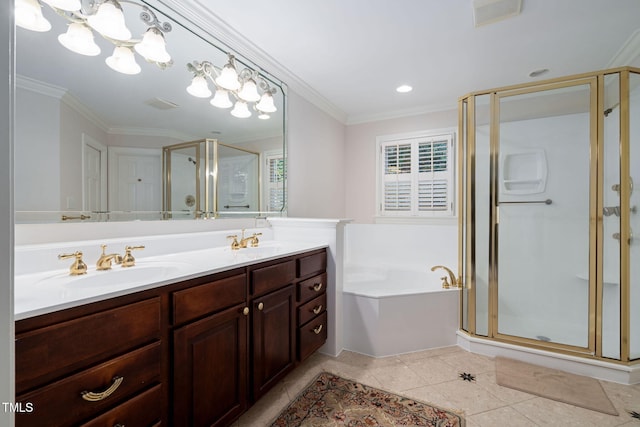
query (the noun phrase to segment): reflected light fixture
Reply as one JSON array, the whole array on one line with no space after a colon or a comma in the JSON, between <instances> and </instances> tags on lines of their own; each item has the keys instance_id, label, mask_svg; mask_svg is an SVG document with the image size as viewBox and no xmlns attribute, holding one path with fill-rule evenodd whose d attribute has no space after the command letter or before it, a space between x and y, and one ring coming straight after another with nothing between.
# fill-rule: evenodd
<instances>
[{"instance_id":1,"label":"reflected light fixture","mask_svg":"<svg viewBox=\"0 0 640 427\"><path fill-rule=\"evenodd\" d=\"M208 85L209 80L216 90L214 96L210 101L211 105L220 108L229 108L233 106L231 113L234 117L243 118L251 117L252 113L249 107L250 102L260 119L270 119L269 114L277 111L273 97L277 90L271 87L266 79L260 75L259 71L253 70L247 67L238 72L235 63L235 57L229 53L227 62L222 68L218 68L208 61L188 63L187 68L194 76L191 83L186 90L193 96L205 98L210 97L212 93Z\"/></svg>"},{"instance_id":2,"label":"reflected light fixture","mask_svg":"<svg viewBox=\"0 0 640 427\"><path fill-rule=\"evenodd\" d=\"M15 7L16 25L29 30L43 32L51 29L51 25L42 13L42 5L46 5L69 22L67 31L58 37L59 42L68 49L81 55L94 56L100 54L101 50L94 40L94 31L110 42L115 46L114 53L105 60L108 66L117 71L126 74L138 74L141 69L135 59L134 50L148 62L153 63L162 69L172 66L171 57L166 49L165 34L172 30L171 24L167 22L162 23L148 6L127 0L95 0L88 2L77 0L16 0ZM121 2L142 8L139 17L148 27L141 39L134 39L126 24Z\"/></svg>"}]
</instances>

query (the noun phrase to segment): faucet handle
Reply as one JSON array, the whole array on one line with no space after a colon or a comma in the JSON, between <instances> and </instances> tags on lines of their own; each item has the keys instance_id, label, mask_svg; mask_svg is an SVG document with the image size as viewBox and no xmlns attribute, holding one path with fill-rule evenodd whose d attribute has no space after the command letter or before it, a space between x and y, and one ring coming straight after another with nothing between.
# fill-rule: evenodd
<instances>
[{"instance_id":1,"label":"faucet handle","mask_svg":"<svg viewBox=\"0 0 640 427\"><path fill-rule=\"evenodd\" d=\"M261 231L260 233L253 233L252 237L251 238L251 244L250 242L251 247L258 247L259 243L259 241L258 236L262 236L262 235Z\"/></svg>"},{"instance_id":2,"label":"faucet handle","mask_svg":"<svg viewBox=\"0 0 640 427\"><path fill-rule=\"evenodd\" d=\"M450 285L449 280L447 276L443 276L441 277L442 281L442 287L443 289L447 289L451 288L451 283Z\"/></svg>"},{"instance_id":3,"label":"faucet handle","mask_svg":"<svg viewBox=\"0 0 640 427\"><path fill-rule=\"evenodd\" d=\"M135 265L135 259L131 253L132 250L141 250L145 248L144 244L138 246L125 246L125 254L122 259L121 263L122 267L131 267Z\"/></svg>"},{"instance_id":4,"label":"faucet handle","mask_svg":"<svg viewBox=\"0 0 640 427\"><path fill-rule=\"evenodd\" d=\"M70 275L74 276L77 275L81 275L86 274L87 270L87 266L82 259L83 254L81 251L77 251L73 253L63 254L59 254L58 257L61 260L72 258L76 258L70 267Z\"/></svg>"},{"instance_id":5,"label":"faucet handle","mask_svg":"<svg viewBox=\"0 0 640 427\"><path fill-rule=\"evenodd\" d=\"M231 249L234 250L239 250L240 248L240 244L238 241L238 236L236 235L231 235L227 236L227 239L233 239L232 243L231 244Z\"/></svg>"}]
</instances>

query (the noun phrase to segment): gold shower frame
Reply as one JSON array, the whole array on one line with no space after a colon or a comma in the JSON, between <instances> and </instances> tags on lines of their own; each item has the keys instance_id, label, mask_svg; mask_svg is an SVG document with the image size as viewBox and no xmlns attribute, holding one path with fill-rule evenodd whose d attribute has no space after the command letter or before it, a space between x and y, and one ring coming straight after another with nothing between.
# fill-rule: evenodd
<instances>
[{"instance_id":1,"label":"gold shower frame","mask_svg":"<svg viewBox=\"0 0 640 427\"><path fill-rule=\"evenodd\" d=\"M621 67L611 69L473 92L460 97L458 101L459 152L458 167L459 228L458 244L458 274L463 277L464 285L460 300L460 331L471 336L533 348L628 365L640 363L640 359L630 359L630 290L630 245L624 244L630 237L630 115L630 73L640 75L640 68L630 67ZM496 172L499 138L499 101L502 97L572 86L587 83L590 87L590 149L589 216L589 323L588 346L582 347L536 340L498 333L497 303L498 297L497 270L498 266L495 228L498 222L497 198L498 178ZM604 111L605 77L614 74L619 75L620 123L620 151L619 155L620 191L620 258L620 359L605 358L602 353L603 257L604 234L603 227L603 206L604 174L602 164L604 157ZM476 126L476 97L489 95L490 100L490 184L490 214L488 304L488 336L476 334L476 293L475 220L476 216L475 195Z\"/></svg>"}]
</instances>

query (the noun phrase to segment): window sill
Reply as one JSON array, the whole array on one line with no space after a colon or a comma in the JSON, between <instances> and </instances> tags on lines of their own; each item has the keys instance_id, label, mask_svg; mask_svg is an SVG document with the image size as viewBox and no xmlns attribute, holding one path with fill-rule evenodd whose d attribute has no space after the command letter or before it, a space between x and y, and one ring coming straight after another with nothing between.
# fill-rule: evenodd
<instances>
[{"instance_id":1,"label":"window sill","mask_svg":"<svg viewBox=\"0 0 640 427\"><path fill-rule=\"evenodd\" d=\"M408 216L404 217L380 216L374 216L374 224L408 224L431 225L458 225L458 219L456 216L448 217L412 217Z\"/></svg>"}]
</instances>

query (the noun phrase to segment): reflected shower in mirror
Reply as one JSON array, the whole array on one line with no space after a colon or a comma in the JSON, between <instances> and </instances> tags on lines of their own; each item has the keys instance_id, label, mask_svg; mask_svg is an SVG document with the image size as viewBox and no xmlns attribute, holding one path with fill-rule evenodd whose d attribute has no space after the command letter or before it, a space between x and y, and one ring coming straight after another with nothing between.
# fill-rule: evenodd
<instances>
[{"instance_id":1,"label":"reflected shower in mirror","mask_svg":"<svg viewBox=\"0 0 640 427\"><path fill-rule=\"evenodd\" d=\"M278 201L269 199L273 197L268 184L262 192L260 183L262 182L260 163L269 163L269 157L265 158L265 162L260 161L261 153L224 144L212 139L170 145L163 148L163 209L165 217L173 219L208 218L219 216L235 216L241 214L260 215L260 205L275 205Z\"/></svg>"},{"instance_id":2,"label":"reflected shower in mirror","mask_svg":"<svg viewBox=\"0 0 640 427\"><path fill-rule=\"evenodd\" d=\"M101 52L93 56L78 54L63 46L57 37L68 33L72 20L63 18L74 13L57 11L43 2L41 10L52 29L43 33L16 27L15 176L15 198L16 222L59 222L63 215L77 221L107 221L169 218L164 211L162 185L162 147L213 138L222 144L257 153L260 159L258 177L265 190L270 187L282 193L266 198L257 191L257 202L250 202L251 209L232 213L239 215L255 215L262 212L283 211L285 200L284 172L271 178L269 171L285 164L285 85L259 68L234 54L234 61L238 69L259 70L259 78L267 80L275 109L266 120L260 120L257 113L245 119L232 116L229 109L214 108L207 99L195 98L187 92L194 76L191 68L195 59L205 59L221 70L229 61L230 52L204 31L155 0L139 5L129 2L118 2L132 37L124 42L116 42L104 36L87 22L82 31L90 31ZM131 44L143 41L151 27L156 37L159 31L170 58L168 62L149 61ZM139 74L130 75L115 71L106 63L115 47L126 47L140 67ZM163 32L140 15L146 6L163 28L169 26L172 30ZM209 216L219 216L215 205L208 209L187 206L190 200L182 199L180 209L207 211ZM83 10L93 13L88 1L82 1ZM191 195L196 199L194 171ZM189 157L198 162L199 156L187 155L186 165ZM218 207L235 204L231 199Z\"/></svg>"}]
</instances>

